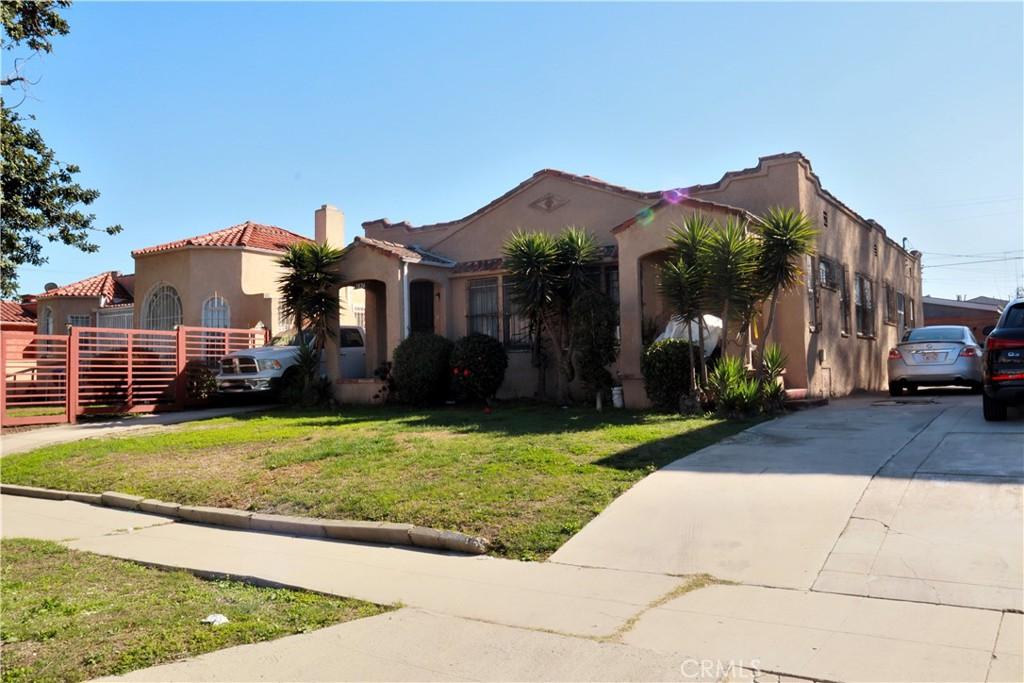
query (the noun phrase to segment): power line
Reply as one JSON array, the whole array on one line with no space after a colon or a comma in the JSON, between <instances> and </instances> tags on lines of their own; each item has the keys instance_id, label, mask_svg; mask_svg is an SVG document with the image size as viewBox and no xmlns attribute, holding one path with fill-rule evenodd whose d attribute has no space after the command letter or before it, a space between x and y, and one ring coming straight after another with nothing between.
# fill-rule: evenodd
<instances>
[{"instance_id":1,"label":"power line","mask_svg":"<svg viewBox=\"0 0 1024 683\"><path fill-rule=\"evenodd\" d=\"M922 268L934 268L956 266L961 266L984 263L1005 262L1020 260L1024 260L1024 256L1017 256L1015 257L1007 257L995 259L991 259L956 263L950 263L927 265L922 266Z\"/></svg>"}]
</instances>

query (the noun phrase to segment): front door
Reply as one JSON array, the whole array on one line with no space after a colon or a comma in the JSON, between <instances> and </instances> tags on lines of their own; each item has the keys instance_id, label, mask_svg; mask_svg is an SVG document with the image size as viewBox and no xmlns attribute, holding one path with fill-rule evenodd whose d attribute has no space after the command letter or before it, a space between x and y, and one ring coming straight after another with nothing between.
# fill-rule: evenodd
<instances>
[{"instance_id":1,"label":"front door","mask_svg":"<svg viewBox=\"0 0 1024 683\"><path fill-rule=\"evenodd\" d=\"M426 281L415 281L410 284L410 333L425 332L434 333L434 287L432 282Z\"/></svg>"}]
</instances>

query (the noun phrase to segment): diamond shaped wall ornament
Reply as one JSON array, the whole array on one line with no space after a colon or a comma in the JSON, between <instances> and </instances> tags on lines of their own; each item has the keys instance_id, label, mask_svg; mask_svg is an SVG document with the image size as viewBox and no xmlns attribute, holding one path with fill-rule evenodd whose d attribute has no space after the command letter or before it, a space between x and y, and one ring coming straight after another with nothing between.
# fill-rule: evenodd
<instances>
[{"instance_id":1,"label":"diamond shaped wall ornament","mask_svg":"<svg viewBox=\"0 0 1024 683\"><path fill-rule=\"evenodd\" d=\"M550 193L549 193L534 201L529 205L531 208L548 213L552 213L566 204L569 200Z\"/></svg>"}]
</instances>

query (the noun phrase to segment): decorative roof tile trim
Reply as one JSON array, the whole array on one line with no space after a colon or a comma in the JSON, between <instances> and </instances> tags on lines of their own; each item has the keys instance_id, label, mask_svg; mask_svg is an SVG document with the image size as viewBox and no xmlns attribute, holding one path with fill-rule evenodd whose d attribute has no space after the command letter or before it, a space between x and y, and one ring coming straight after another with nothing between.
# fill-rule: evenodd
<instances>
[{"instance_id":1,"label":"decorative roof tile trim","mask_svg":"<svg viewBox=\"0 0 1024 683\"><path fill-rule=\"evenodd\" d=\"M36 324L36 318L30 311L26 310L22 303L17 301L0 301L0 321L11 323L19 323Z\"/></svg>"},{"instance_id":2,"label":"decorative roof tile trim","mask_svg":"<svg viewBox=\"0 0 1024 683\"><path fill-rule=\"evenodd\" d=\"M495 271L504 269L504 258L499 257L490 259L467 261L457 263L454 268L454 273L466 273ZM618 245L602 245L598 249L602 261L617 258L618 252Z\"/></svg>"},{"instance_id":3,"label":"decorative roof tile trim","mask_svg":"<svg viewBox=\"0 0 1024 683\"><path fill-rule=\"evenodd\" d=\"M748 211L740 208L687 196L688 189L666 191L661 199L651 206L644 209L611 230L614 235L630 228L634 224L653 218L653 214L668 206L679 205L681 204L707 208L732 213L752 223L761 223L760 219Z\"/></svg>"},{"instance_id":4,"label":"decorative roof tile trim","mask_svg":"<svg viewBox=\"0 0 1024 683\"><path fill-rule=\"evenodd\" d=\"M133 257L191 247L228 247L258 249L267 251L284 252L291 245L304 242L309 243L314 242L309 238L276 226L266 225L247 221L242 223L202 235L139 249L132 252Z\"/></svg>"},{"instance_id":5,"label":"decorative roof tile trim","mask_svg":"<svg viewBox=\"0 0 1024 683\"><path fill-rule=\"evenodd\" d=\"M764 167L765 162L769 162L777 160L791 159L804 163L808 177L820 193L866 227L877 229L882 235L885 240L911 257L920 259L920 252L908 251L900 244L888 236L884 227L874 219L864 217L822 186L819 176L813 170L811 162L801 151L787 152L760 157L756 166L735 171L728 171L715 183L691 186L685 190L689 192L712 191L720 189L726 183L734 178L760 172Z\"/></svg>"},{"instance_id":6,"label":"decorative roof tile trim","mask_svg":"<svg viewBox=\"0 0 1024 683\"><path fill-rule=\"evenodd\" d=\"M385 229L401 228L407 231L437 230L468 222L488 211L503 202L523 189L545 177L557 177L607 191L629 196L635 199L644 201L662 198L664 193L659 191L651 192L644 192L613 184L589 175L579 175L555 169L542 169L495 199L462 218L450 221L415 226L406 221L394 223L385 218L362 222L363 229L379 227Z\"/></svg>"},{"instance_id":7,"label":"decorative roof tile trim","mask_svg":"<svg viewBox=\"0 0 1024 683\"><path fill-rule=\"evenodd\" d=\"M134 275L123 275L117 271L108 271L37 295L38 299L61 297L103 297L107 302L116 303L133 301L133 292L128 287L134 288Z\"/></svg>"},{"instance_id":8,"label":"decorative roof tile trim","mask_svg":"<svg viewBox=\"0 0 1024 683\"><path fill-rule=\"evenodd\" d=\"M394 256L406 262L450 268L454 266L455 262L437 254L412 246L361 236L356 236L352 246L361 244L390 256Z\"/></svg>"}]
</instances>

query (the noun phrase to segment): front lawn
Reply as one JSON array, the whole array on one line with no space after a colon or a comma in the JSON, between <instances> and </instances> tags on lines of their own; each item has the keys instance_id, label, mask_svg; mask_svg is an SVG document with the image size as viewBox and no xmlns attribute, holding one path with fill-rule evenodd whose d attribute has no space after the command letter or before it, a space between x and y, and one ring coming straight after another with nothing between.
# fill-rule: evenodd
<instances>
[{"instance_id":1,"label":"front lawn","mask_svg":"<svg viewBox=\"0 0 1024 683\"><path fill-rule=\"evenodd\" d=\"M603 412L529 405L499 406L492 414L463 409L346 408L343 413L280 412L241 415L200 422L155 434L79 441L3 458L3 482L91 492L113 490L182 503L321 517L402 522L455 530L490 538L498 555L529 559L545 558L631 485L655 469L750 426L750 422L614 411Z\"/></svg>"},{"instance_id":2,"label":"front lawn","mask_svg":"<svg viewBox=\"0 0 1024 683\"><path fill-rule=\"evenodd\" d=\"M122 673L231 646L277 638L383 612L387 609L366 602L286 589L262 588L231 581L204 581L182 571L164 571L97 555L68 549L51 542L17 539L1 541L3 618L0 624L0 665L3 681L77 681ZM226 615L230 623L214 627L200 622L212 612Z\"/></svg>"}]
</instances>

